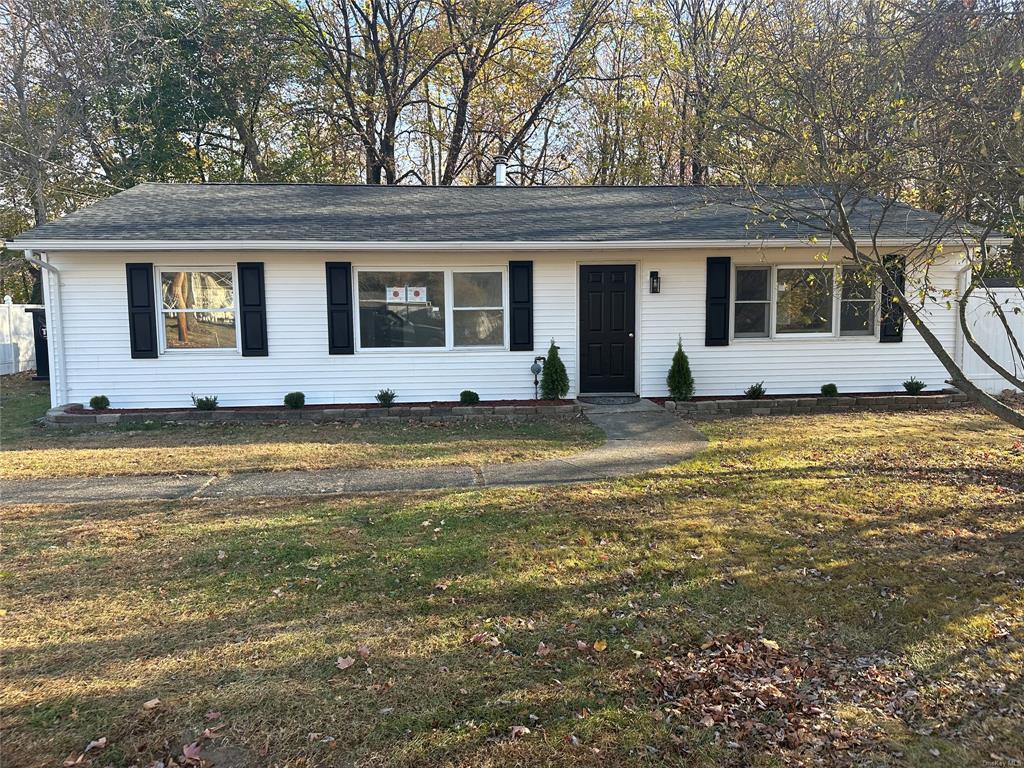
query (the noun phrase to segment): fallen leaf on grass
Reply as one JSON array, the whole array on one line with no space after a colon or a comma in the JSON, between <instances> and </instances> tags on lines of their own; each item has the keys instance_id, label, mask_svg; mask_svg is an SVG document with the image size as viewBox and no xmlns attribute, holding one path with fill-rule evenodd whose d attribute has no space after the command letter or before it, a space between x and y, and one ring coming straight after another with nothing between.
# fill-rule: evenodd
<instances>
[{"instance_id":1,"label":"fallen leaf on grass","mask_svg":"<svg viewBox=\"0 0 1024 768\"><path fill-rule=\"evenodd\" d=\"M143 703L142 708L147 711L152 711L161 708L162 704L161 700L158 698L154 698Z\"/></svg>"},{"instance_id":2,"label":"fallen leaf on grass","mask_svg":"<svg viewBox=\"0 0 1024 768\"><path fill-rule=\"evenodd\" d=\"M576 644L577 650L581 652L585 652L589 651L589 644L584 641L578 640L577 639Z\"/></svg>"},{"instance_id":3,"label":"fallen leaf on grass","mask_svg":"<svg viewBox=\"0 0 1024 768\"><path fill-rule=\"evenodd\" d=\"M182 756L187 762L195 764L201 764L202 758L202 749L199 742L193 742L190 744L184 745L182 749Z\"/></svg>"},{"instance_id":4,"label":"fallen leaf on grass","mask_svg":"<svg viewBox=\"0 0 1024 768\"><path fill-rule=\"evenodd\" d=\"M530 730L527 726L518 725L510 727L511 737L514 739L523 736L528 735L532 732Z\"/></svg>"},{"instance_id":5,"label":"fallen leaf on grass","mask_svg":"<svg viewBox=\"0 0 1024 768\"><path fill-rule=\"evenodd\" d=\"M340 670L345 670L349 668L354 665L355 661L354 657L347 656L345 657L338 657L335 666Z\"/></svg>"},{"instance_id":6,"label":"fallen leaf on grass","mask_svg":"<svg viewBox=\"0 0 1024 768\"><path fill-rule=\"evenodd\" d=\"M498 637L486 632L481 632L473 635L470 639L471 642L475 644L484 644L494 648L501 646L501 641Z\"/></svg>"},{"instance_id":7,"label":"fallen leaf on grass","mask_svg":"<svg viewBox=\"0 0 1024 768\"><path fill-rule=\"evenodd\" d=\"M357 652L361 659L365 660L369 658L370 654L370 650L368 646L364 644L360 644L357 648Z\"/></svg>"},{"instance_id":8,"label":"fallen leaf on grass","mask_svg":"<svg viewBox=\"0 0 1024 768\"><path fill-rule=\"evenodd\" d=\"M107 745L107 737L102 737L98 739L92 741L86 746L85 753L93 750L100 750L104 749Z\"/></svg>"},{"instance_id":9,"label":"fallen leaf on grass","mask_svg":"<svg viewBox=\"0 0 1024 768\"><path fill-rule=\"evenodd\" d=\"M207 712L205 716L207 720L219 720L222 716L222 712L212 710Z\"/></svg>"},{"instance_id":10,"label":"fallen leaf on grass","mask_svg":"<svg viewBox=\"0 0 1024 768\"><path fill-rule=\"evenodd\" d=\"M538 645L536 652L537 657L544 657L550 654L553 650L551 646L541 641Z\"/></svg>"},{"instance_id":11,"label":"fallen leaf on grass","mask_svg":"<svg viewBox=\"0 0 1024 768\"><path fill-rule=\"evenodd\" d=\"M763 646L772 650L779 651L780 647L777 641L761 638L760 642Z\"/></svg>"},{"instance_id":12,"label":"fallen leaf on grass","mask_svg":"<svg viewBox=\"0 0 1024 768\"><path fill-rule=\"evenodd\" d=\"M605 651L608 646L607 642L603 639L599 639L593 643L593 647L594 651L599 653Z\"/></svg>"}]
</instances>

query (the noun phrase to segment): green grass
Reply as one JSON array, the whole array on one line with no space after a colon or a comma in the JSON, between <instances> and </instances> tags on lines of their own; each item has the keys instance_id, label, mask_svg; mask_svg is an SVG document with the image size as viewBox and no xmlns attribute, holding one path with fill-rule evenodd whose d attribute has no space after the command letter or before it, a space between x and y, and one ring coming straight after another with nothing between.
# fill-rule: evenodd
<instances>
[{"instance_id":1,"label":"green grass","mask_svg":"<svg viewBox=\"0 0 1024 768\"><path fill-rule=\"evenodd\" d=\"M21 443L40 430L36 423L45 413L49 406L49 392L47 382L32 381L29 374L19 374L0 377L0 447Z\"/></svg>"},{"instance_id":2,"label":"green grass","mask_svg":"<svg viewBox=\"0 0 1024 768\"><path fill-rule=\"evenodd\" d=\"M534 766L626 765L775 766L787 755L758 748L729 749L686 714L668 714L654 693L662 658L684 659L710 636L726 632L773 638L786 653L828 654L852 675L865 657L916 694L891 710L844 689L825 702L825 714L872 733L867 750L847 757L856 764L980 766L1023 758L1024 586L1024 458L1019 434L978 413L944 413L732 420L706 423L712 446L695 460L644 477L558 488L473 491L323 500L196 501L9 508L3 511L6 551L3 699L6 759L11 765L49 766L103 735L109 740L96 765L127 766L175 756L208 725L225 724L203 748L229 765ZM607 650L580 652L575 643L601 639ZM335 668L338 656L356 659L347 670ZM554 647L548 656L535 655L540 641ZM147 712L141 704L155 697L163 706ZM511 728L522 725L531 732L513 738Z\"/></svg>"},{"instance_id":3,"label":"green grass","mask_svg":"<svg viewBox=\"0 0 1024 768\"><path fill-rule=\"evenodd\" d=\"M183 426L161 425L151 429L106 427L79 432L41 428L35 422L48 408L44 383L4 377L2 419L0 478L19 479L51 477L213 473L339 468L397 467L515 462L567 455L601 443L602 433L583 419L464 423L326 423L244 424L214 423Z\"/></svg>"}]
</instances>

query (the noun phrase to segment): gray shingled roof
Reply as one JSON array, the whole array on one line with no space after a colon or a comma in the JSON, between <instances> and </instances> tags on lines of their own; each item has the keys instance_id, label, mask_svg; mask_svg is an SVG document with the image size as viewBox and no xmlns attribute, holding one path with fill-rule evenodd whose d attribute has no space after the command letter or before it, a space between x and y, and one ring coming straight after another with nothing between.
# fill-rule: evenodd
<instances>
[{"instance_id":1,"label":"gray shingled roof","mask_svg":"<svg viewBox=\"0 0 1024 768\"><path fill-rule=\"evenodd\" d=\"M289 184L177 184L145 183L20 235L13 245L35 241L236 241L425 242L727 240L777 239L793 240L822 232L805 222L773 220L750 212L750 194L739 187L468 187L376 186ZM851 220L861 235L910 239L931 234L938 217L899 203L883 215L881 201L865 198L851 212ZM764 193L774 199L781 195L821 210L823 204L811 188L787 187Z\"/></svg>"}]
</instances>

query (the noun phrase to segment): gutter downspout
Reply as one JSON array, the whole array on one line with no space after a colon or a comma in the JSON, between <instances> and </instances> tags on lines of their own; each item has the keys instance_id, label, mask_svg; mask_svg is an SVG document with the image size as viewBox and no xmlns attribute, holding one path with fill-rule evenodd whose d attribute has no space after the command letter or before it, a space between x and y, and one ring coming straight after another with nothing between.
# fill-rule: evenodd
<instances>
[{"instance_id":1,"label":"gutter downspout","mask_svg":"<svg viewBox=\"0 0 1024 768\"><path fill-rule=\"evenodd\" d=\"M25 250L24 255L25 260L41 269L43 278L42 284L47 324L47 337L51 368L50 385L51 408L66 404L67 394L64 358L64 347L62 321L60 281L60 270L50 263L46 253L40 253L40 258L34 258L32 250Z\"/></svg>"}]
</instances>

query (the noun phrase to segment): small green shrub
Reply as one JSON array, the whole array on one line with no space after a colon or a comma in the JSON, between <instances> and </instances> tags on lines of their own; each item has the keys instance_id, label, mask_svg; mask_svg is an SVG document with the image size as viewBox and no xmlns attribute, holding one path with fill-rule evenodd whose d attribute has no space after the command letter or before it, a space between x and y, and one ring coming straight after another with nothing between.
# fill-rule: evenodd
<instances>
[{"instance_id":1,"label":"small green shrub","mask_svg":"<svg viewBox=\"0 0 1024 768\"><path fill-rule=\"evenodd\" d=\"M912 376L911 378L903 382L903 386L907 393L914 395L918 395L926 388L926 384Z\"/></svg>"},{"instance_id":2,"label":"small green shrub","mask_svg":"<svg viewBox=\"0 0 1024 768\"><path fill-rule=\"evenodd\" d=\"M95 395L90 400L90 408L94 410L104 410L110 408L110 402L108 397L104 395Z\"/></svg>"},{"instance_id":3,"label":"small green shrub","mask_svg":"<svg viewBox=\"0 0 1024 768\"><path fill-rule=\"evenodd\" d=\"M196 409L206 411L210 411L215 410L218 406L218 396L208 396L198 397L193 393L191 396L192 401Z\"/></svg>"},{"instance_id":4,"label":"small green shrub","mask_svg":"<svg viewBox=\"0 0 1024 768\"><path fill-rule=\"evenodd\" d=\"M829 383L821 386L820 392L823 397L827 397L832 398L837 397L839 393L837 385L833 383Z\"/></svg>"},{"instance_id":5,"label":"small green shrub","mask_svg":"<svg viewBox=\"0 0 1024 768\"><path fill-rule=\"evenodd\" d=\"M471 390L465 390L460 393L459 399L461 404L468 405L479 403L480 399L479 395L475 392Z\"/></svg>"},{"instance_id":6,"label":"small green shrub","mask_svg":"<svg viewBox=\"0 0 1024 768\"><path fill-rule=\"evenodd\" d=\"M563 398L569 393L569 381L567 372L558 352L559 348L552 339L544 364L540 386L540 393L543 400L555 400Z\"/></svg>"},{"instance_id":7,"label":"small green shrub","mask_svg":"<svg viewBox=\"0 0 1024 768\"><path fill-rule=\"evenodd\" d=\"M694 393L694 382L690 368L688 358L683 349L680 340L677 344L677 349L674 354L667 378L667 386L673 400L682 401L690 400Z\"/></svg>"},{"instance_id":8,"label":"small green shrub","mask_svg":"<svg viewBox=\"0 0 1024 768\"><path fill-rule=\"evenodd\" d=\"M305 396L303 392L297 391L286 394L283 400L285 406L294 409L299 409L303 407L305 403Z\"/></svg>"},{"instance_id":9,"label":"small green shrub","mask_svg":"<svg viewBox=\"0 0 1024 768\"><path fill-rule=\"evenodd\" d=\"M390 389L381 389L375 397L378 403L383 407L391 407L397 399L396 393Z\"/></svg>"},{"instance_id":10,"label":"small green shrub","mask_svg":"<svg viewBox=\"0 0 1024 768\"><path fill-rule=\"evenodd\" d=\"M748 399L761 399L765 396L766 392L763 381L753 384L744 391L744 396Z\"/></svg>"}]
</instances>

